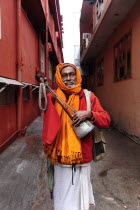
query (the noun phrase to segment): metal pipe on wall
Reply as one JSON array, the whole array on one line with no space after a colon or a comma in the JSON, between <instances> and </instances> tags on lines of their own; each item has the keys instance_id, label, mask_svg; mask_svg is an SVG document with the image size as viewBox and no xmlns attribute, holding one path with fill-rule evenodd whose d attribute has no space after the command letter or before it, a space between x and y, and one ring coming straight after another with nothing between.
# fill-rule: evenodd
<instances>
[{"instance_id":1,"label":"metal pipe on wall","mask_svg":"<svg viewBox=\"0 0 140 210\"><path fill-rule=\"evenodd\" d=\"M45 52L45 59L46 57L45 62L45 75L48 79L49 77L49 59L48 44L48 1L46 1L45 4L45 11L46 25L46 37Z\"/></svg>"},{"instance_id":2,"label":"metal pipe on wall","mask_svg":"<svg viewBox=\"0 0 140 210\"><path fill-rule=\"evenodd\" d=\"M21 45L22 47L21 42L21 24L22 26L21 21L21 0L17 0L17 73L18 81L21 82L22 82L22 58ZM18 130L20 130L22 126L22 87L19 87L18 98L17 116L17 126Z\"/></svg>"}]
</instances>

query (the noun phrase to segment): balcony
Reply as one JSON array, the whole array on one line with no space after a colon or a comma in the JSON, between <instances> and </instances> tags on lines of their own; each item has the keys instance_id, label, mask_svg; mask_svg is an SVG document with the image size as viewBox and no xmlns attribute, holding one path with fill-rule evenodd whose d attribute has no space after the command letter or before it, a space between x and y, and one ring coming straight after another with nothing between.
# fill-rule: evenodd
<instances>
[{"instance_id":1,"label":"balcony","mask_svg":"<svg viewBox=\"0 0 140 210\"><path fill-rule=\"evenodd\" d=\"M32 3L32 0L22 0L21 3L22 1L22 6L29 19L34 27L36 31L41 31L45 32L46 28L46 21L45 14L43 9L42 2L39 0L34 0L34 3Z\"/></svg>"},{"instance_id":2,"label":"balcony","mask_svg":"<svg viewBox=\"0 0 140 210\"><path fill-rule=\"evenodd\" d=\"M106 42L117 27L123 20L134 5L136 1L137 0L131 0L127 1L127 5L125 0L108 0L105 6L101 16L95 28L90 41L86 49L83 49L83 47L81 44L81 63L84 64L88 63L94 60L92 59L95 57L96 57L104 46ZM124 5L126 6L121 6Z\"/></svg>"}]
</instances>

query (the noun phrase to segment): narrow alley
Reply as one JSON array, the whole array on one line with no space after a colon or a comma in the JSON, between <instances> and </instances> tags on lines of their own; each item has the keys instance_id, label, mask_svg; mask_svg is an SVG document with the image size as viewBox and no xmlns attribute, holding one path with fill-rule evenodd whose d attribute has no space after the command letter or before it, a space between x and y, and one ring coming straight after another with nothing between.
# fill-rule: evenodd
<instances>
[{"instance_id":1,"label":"narrow alley","mask_svg":"<svg viewBox=\"0 0 140 210\"><path fill-rule=\"evenodd\" d=\"M78 210L89 210L89 204L95 205L91 187L92 182L96 206L91 206L90 210L140 210L140 93L140 0L33 0L0 0L0 7L0 210ZM89 180L90 165L87 163L92 160L92 135L86 131L90 132L94 125L103 130L107 143L107 150L105 159L91 163L91 184ZM52 164L59 163L70 164L67 175L62 176L61 171L57 173L56 165L55 172L55 186L61 186L60 190L56 189L58 201L54 202L51 198L48 186L47 160L43 151L42 142L45 137L44 146L47 155L51 155ZM86 122L90 129L84 128L86 142L74 131ZM46 109L44 132L42 136L43 113ZM80 172L74 185L70 185L74 180L75 171ZM66 190L62 188L64 184L69 184ZM53 96L45 97L50 91ZM88 99L84 89L88 90ZM56 178L60 177L62 185ZM80 167L75 164L81 163ZM84 169L87 173L85 177Z\"/></svg>"},{"instance_id":2,"label":"narrow alley","mask_svg":"<svg viewBox=\"0 0 140 210\"><path fill-rule=\"evenodd\" d=\"M0 162L0 210L53 210L53 202L50 198L49 191L47 187L47 166L45 157L42 148L41 136L42 124L42 117L38 117L27 129L24 137L17 138L1 155ZM140 210L140 167L139 160L140 146L113 128L110 128L104 132L107 142L107 155L102 161L96 162L92 162L92 181L95 198L96 207L90 209L101 210L121 210L125 209L132 210Z\"/></svg>"}]
</instances>

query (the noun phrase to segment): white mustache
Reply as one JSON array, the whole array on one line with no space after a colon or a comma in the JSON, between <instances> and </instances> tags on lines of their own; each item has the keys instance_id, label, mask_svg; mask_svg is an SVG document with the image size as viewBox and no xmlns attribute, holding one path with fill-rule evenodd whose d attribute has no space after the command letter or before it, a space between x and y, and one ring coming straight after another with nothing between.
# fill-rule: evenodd
<instances>
[{"instance_id":1,"label":"white mustache","mask_svg":"<svg viewBox=\"0 0 140 210\"><path fill-rule=\"evenodd\" d=\"M75 82L73 81L65 81L64 84L67 85L75 85Z\"/></svg>"}]
</instances>

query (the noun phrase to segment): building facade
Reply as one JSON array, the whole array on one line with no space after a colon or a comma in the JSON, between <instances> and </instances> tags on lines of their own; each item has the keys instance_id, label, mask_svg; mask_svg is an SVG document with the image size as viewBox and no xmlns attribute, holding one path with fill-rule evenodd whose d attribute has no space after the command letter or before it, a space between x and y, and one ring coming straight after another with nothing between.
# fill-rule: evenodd
<instances>
[{"instance_id":1,"label":"building facade","mask_svg":"<svg viewBox=\"0 0 140 210\"><path fill-rule=\"evenodd\" d=\"M59 0L34 0L33 2L30 0L11 0L9 1L1 0L0 5L0 148L2 150L14 139L19 135L24 132L26 128L40 113L38 107L38 90L39 88L38 83L35 77L36 73L40 73L44 78L46 76L50 85L54 88L54 73L55 67L58 63L63 62L63 58L62 49L63 45L62 38L62 16L60 15Z\"/></svg>"},{"instance_id":2,"label":"building facade","mask_svg":"<svg viewBox=\"0 0 140 210\"><path fill-rule=\"evenodd\" d=\"M140 105L140 97L139 93L140 85L140 61L139 57L140 53L140 44L139 46L140 38L140 1L136 0L128 0L130 1L122 0L121 1L115 0L91 0L89 1L85 0L82 7L80 23L81 53L81 64L87 73L87 77L89 81L89 88L92 89L99 98L102 104L110 114L114 125L127 134L132 137L135 141L139 141L140 135L140 113L139 109Z\"/></svg>"}]
</instances>

